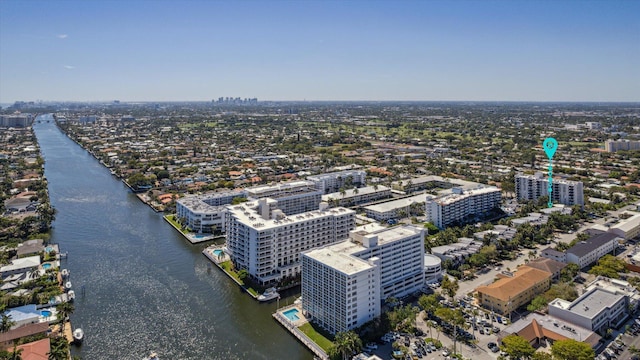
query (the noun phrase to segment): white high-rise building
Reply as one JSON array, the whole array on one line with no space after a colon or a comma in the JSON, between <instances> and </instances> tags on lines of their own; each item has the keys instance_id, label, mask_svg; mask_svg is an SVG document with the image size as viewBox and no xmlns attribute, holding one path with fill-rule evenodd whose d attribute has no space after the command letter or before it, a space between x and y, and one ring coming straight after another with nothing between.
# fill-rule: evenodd
<instances>
[{"instance_id":1,"label":"white high-rise building","mask_svg":"<svg viewBox=\"0 0 640 360\"><path fill-rule=\"evenodd\" d=\"M427 221L432 223L442 229L455 222L463 222L469 218L480 215L500 206L501 200L501 193L500 189L491 186L476 189L466 190L459 188L453 188L451 194L435 198L427 198L425 206Z\"/></svg>"},{"instance_id":2,"label":"white high-rise building","mask_svg":"<svg viewBox=\"0 0 640 360\"><path fill-rule=\"evenodd\" d=\"M245 189L248 198L255 200L269 198L277 201L277 208L287 215L294 215L318 209L321 200L322 192L316 189L314 183L310 181L291 181L268 186L258 186Z\"/></svg>"},{"instance_id":3,"label":"white high-rise building","mask_svg":"<svg viewBox=\"0 0 640 360\"><path fill-rule=\"evenodd\" d=\"M311 318L331 332L342 331L352 328L372 319L369 315L377 316L382 301L390 297L400 297L420 291L424 285L424 229L411 225L388 228L375 224L362 226L351 231L349 240L303 253L302 288L302 307ZM334 284L326 282L323 276L328 273L344 273L345 264L364 264L359 261L363 261L379 271L379 281L374 270L362 276L362 280L358 280L358 287L364 281L365 289L354 291L343 291L344 286L340 283ZM347 327L328 326L333 320L334 314L340 310L344 303L347 311L352 311L351 319L342 323ZM363 312L367 317L353 317L353 314L359 314L360 309L367 309ZM372 290L377 290L372 303Z\"/></svg>"},{"instance_id":4,"label":"white high-rise building","mask_svg":"<svg viewBox=\"0 0 640 360\"><path fill-rule=\"evenodd\" d=\"M303 272L302 304L306 315L323 328L332 333L348 330L361 325L379 316L381 305L379 300L380 284L380 267L376 265L378 258L373 258L366 261L344 253L337 253L328 248L320 248L303 254L302 260Z\"/></svg>"},{"instance_id":5,"label":"white high-rise building","mask_svg":"<svg viewBox=\"0 0 640 360\"><path fill-rule=\"evenodd\" d=\"M346 170L344 171L307 176L307 180L315 184L316 189L320 190L324 194L339 192L340 188L350 188L354 186L360 187L365 185L366 172L362 170Z\"/></svg>"},{"instance_id":6,"label":"white high-rise building","mask_svg":"<svg viewBox=\"0 0 640 360\"><path fill-rule=\"evenodd\" d=\"M519 174L515 176L515 187L517 200L535 200L542 196L548 196L548 179L543 173L539 172L534 175L529 175ZM552 183L552 199L554 203L558 203L566 205L584 205L583 187L583 183L579 181L572 181L561 179L554 179Z\"/></svg>"},{"instance_id":7,"label":"white high-rise building","mask_svg":"<svg viewBox=\"0 0 640 360\"><path fill-rule=\"evenodd\" d=\"M260 200L227 207L227 249L236 269L246 269L252 277L263 284L270 284L278 281L288 276L297 276L300 272L300 252L331 244L348 238L350 232L355 226L355 211L341 207L328 210L324 203L319 210L288 216L274 206L279 202L271 199Z\"/></svg>"}]
</instances>

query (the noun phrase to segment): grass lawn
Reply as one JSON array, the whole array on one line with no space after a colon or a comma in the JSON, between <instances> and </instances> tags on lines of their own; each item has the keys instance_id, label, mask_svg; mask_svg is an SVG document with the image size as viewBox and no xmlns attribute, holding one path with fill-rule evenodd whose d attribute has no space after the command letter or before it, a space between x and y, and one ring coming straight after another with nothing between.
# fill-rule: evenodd
<instances>
[{"instance_id":1,"label":"grass lawn","mask_svg":"<svg viewBox=\"0 0 640 360\"><path fill-rule=\"evenodd\" d=\"M229 260L219 264L224 271L229 275L239 282L248 292L255 296L257 296L260 294L255 289L247 285L244 281L239 278L238 274L234 269L233 271L232 262Z\"/></svg>"},{"instance_id":2,"label":"grass lawn","mask_svg":"<svg viewBox=\"0 0 640 360\"><path fill-rule=\"evenodd\" d=\"M323 335L317 330L313 326L311 323L306 323L299 327L299 329L318 345L326 352L333 346L333 342Z\"/></svg>"},{"instance_id":3,"label":"grass lawn","mask_svg":"<svg viewBox=\"0 0 640 360\"><path fill-rule=\"evenodd\" d=\"M189 234L190 232L188 228L185 228L183 229L181 224L177 222L177 220L175 214L171 214L173 215L166 215L165 218L166 219L181 232L184 234Z\"/></svg>"}]
</instances>

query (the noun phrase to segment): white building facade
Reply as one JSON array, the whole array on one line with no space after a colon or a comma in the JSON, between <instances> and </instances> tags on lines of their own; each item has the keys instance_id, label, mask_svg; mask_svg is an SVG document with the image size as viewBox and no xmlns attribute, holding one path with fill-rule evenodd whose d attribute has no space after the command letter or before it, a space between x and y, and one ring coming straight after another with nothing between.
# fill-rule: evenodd
<instances>
[{"instance_id":1,"label":"white building facade","mask_svg":"<svg viewBox=\"0 0 640 360\"><path fill-rule=\"evenodd\" d=\"M328 194L337 192L342 188L350 188L354 186L360 187L366 185L366 172L362 170L346 170L342 171L308 176L306 180L313 182L316 188L324 194Z\"/></svg>"},{"instance_id":2,"label":"white building facade","mask_svg":"<svg viewBox=\"0 0 640 360\"><path fill-rule=\"evenodd\" d=\"M355 226L355 211L344 208L327 209L325 205L319 210L290 216L286 216L281 210L274 208L274 200L262 199L261 200L228 207L227 226L227 239L226 244L229 256L237 269L246 269L251 276L263 284L271 284L285 278L299 275L301 270L300 253L307 250L331 244L348 238L350 232Z\"/></svg>"},{"instance_id":3,"label":"white building facade","mask_svg":"<svg viewBox=\"0 0 640 360\"><path fill-rule=\"evenodd\" d=\"M212 233L216 231L225 232L225 223L226 205L231 204L235 197L246 198L246 193L243 191L230 191L228 192L214 193L205 195L189 196L177 200L176 205L176 216L189 228L193 231L200 233Z\"/></svg>"},{"instance_id":4,"label":"white building facade","mask_svg":"<svg viewBox=\"0 0 640 360\"><path fill-rule=\"evenodd\" d=\"M367 225L351 231L349 240L318 249L312 250L303 254L302 301L304 311L320 324L326 324L333 315L328 313L329 304L349 304L348 299L361 293L354 290L351 294L341 291L343 284L322 283L324 274L328 273L343 272L351 268L343 264L353 263L352 267L365 263L375 268L364 279L366 287L362 291L363 304L357 306L366 308L365 315L379 313L379 308L383 300L392 297L398 298L420 291L424 286L424 229L411 225L398 226L393 228L373 227ZM332 298L312 297L316 293L321 293ZM323 284L324 290L316 290L318 281ZM357 326L353 318L350 328ZM358 310L351 309L352 313L356 314ZM362 321L368 321L373 318L367 318ZM368 292L377 290L375 294ZM311 269L308 273L307 268Z\"/></svg>"},{"instance_id":5,"label":"white building facade","mask_svg":"<svg viewBox=\"0 0 640 360\"><path fill-rule=\"evenodd\" d=\"M245 189L248 198L255 200L269 198L277 201L277 208L287 215L293 215L315 210L317 210L321 200L322 192L316 189L314 183L309 181L293 181L267 186L258 186Z\"/></svg>"},{"instance_id":6,"label":"white building facade","mask_svg":"<svg viewBox=\"0 0 640 360\"><path fill-rule=\"evenodd\" d=\"M320 248L302 254L302 306L306 316L325 329L333 334L357 327L379 316L381 305L379 300L380 286L380 267L375 264L380 259L374 258L367 261L341 253L336 253L327 248Z\"/></svg>"},{"instance_id":7,"label":"white building facade","mask_svg":"<svg viewBox=\"0 0 640 360\"><path fill-rule=\"evenodd\" d=\"M455 222L463 222L466 218L480 215L500 206L501 200L501 190L495 187L485 187L466 191L459 188L454 188L452 194L447 195L436 198L427 198L425 206L427 221L432 223L442 229Z\"/></svg>"},{"instance_id":8,"label":"white building facade","mask_svg":"<svg viewBox=\"0 0 640 360\"><path fill-rule=\"evenodd\" d=\"M534 175L529 175L519 174L515 176L515 184L516 196L518 200L535 200L542 196L548 196L548 179L543 173L539 172ZM554 203L558 203L566 205L584 205L583 183L579 181L572 181L561 179L554 179L552 183L552 199Z\"/></svg>"}]
</instances>

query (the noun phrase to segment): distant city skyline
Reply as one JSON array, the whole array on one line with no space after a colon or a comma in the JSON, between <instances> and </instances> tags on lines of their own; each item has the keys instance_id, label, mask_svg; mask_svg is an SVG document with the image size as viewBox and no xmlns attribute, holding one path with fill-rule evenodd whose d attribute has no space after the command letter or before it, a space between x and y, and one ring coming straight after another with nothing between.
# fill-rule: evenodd
<instances>
[{"instance_id":1,"label":"distant city skyline","mask_svg":"<svg viewBox=\"0 0 640 360\"><path fill-rule=\"evenodd\" d=\"M0 104L24 101L208 101L222 97L257 98L261 101L554 101L640 102L640 1L264 1L94 1L33 1L0 1Z\"/></svg>"}]
</instances>

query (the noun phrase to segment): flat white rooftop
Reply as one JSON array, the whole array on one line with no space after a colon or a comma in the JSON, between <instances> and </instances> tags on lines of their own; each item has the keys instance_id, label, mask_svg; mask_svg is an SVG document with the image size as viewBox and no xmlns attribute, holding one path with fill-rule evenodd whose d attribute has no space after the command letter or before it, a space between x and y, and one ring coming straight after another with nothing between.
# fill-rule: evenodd
<instances>
[{"instance_id":1,"label":"flat white rooftop","mask_svg":"<svg viewBox=\"0 0 640 360\"><path fill-rule=\"evenodd\" d=\"M369 264L368 262L329 246L304 253L304 255L328 266L347 275L352 275L373 268L373 265Z\"/></svg>"}]
</instances>

